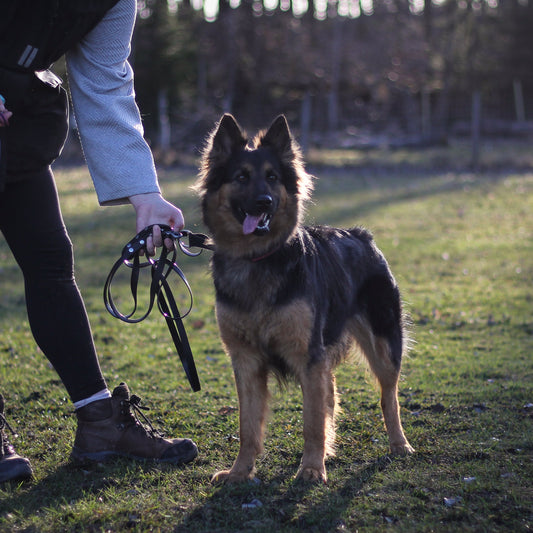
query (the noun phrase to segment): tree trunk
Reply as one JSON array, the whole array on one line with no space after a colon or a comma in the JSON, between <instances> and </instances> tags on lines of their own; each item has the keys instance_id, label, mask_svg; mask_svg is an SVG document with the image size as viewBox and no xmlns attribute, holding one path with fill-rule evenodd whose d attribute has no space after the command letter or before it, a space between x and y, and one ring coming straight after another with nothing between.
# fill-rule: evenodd
<instances>
[{"instance_id":1,"label":"tree trunk","mask_svg":"<svg viewBox=\"0 0 533 533\"><path fill-rule=\"evenodd\" d=\"M162 151L166 151L170 148L171 140L171 128L168 113L168 99L165 90L160 90L158 96L158 111L159 133L158 146Z\"/></svg>"},{"instance_id":2,"label":"tree trunk","mask_svg":"<svg viewBox=\"0 0 533 533\"><path fill-rule=\"evenodd\" d=\"M312 108L312 100L311 95L309 90L307 90L304 95L301 106L300 145L304 154L308 152L310 141L311 112Z\"/></svg>"},{"instance_id":3,"label":"tree trunk","mask_svg":"<svg viewBox=\"0 0 533 533\"><path fill-rule=\"evenodd\" d=\"M525 122L526 119L525 114L525 110L523 94L521 80L514 80L513 85L514 98L516 118L517 122Z\"/></svg>"}]
</instances>

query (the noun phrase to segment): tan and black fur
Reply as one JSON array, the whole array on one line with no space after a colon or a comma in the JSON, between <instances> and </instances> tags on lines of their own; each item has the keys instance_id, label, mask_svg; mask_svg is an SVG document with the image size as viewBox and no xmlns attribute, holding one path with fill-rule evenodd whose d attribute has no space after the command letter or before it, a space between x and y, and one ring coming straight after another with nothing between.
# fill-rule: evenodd
<instances>
[{"instance_id":1,"label":"tan and black fur","mask_svg":"<svg viewBox=\"0 0 533 533\"><path fill-rule=\"evenodd\" d=\"M298 475L301 479L327 481L325 458L334 452L334 422L337 403L334 368L357 348L364 355L380 386L382 409L392 452L402 454L413 452L404 435L399 415L398 382L405 340L402 310L398 287L385 259L366 230L357 228L347 230L321 226L310 227L302 224L304 205L312 190L312 179L304 169L298 147L283 116L278 117L267 131L249 142L232 115L224 115L207 142L196 187L201 197L202 213L215 247L212 264L212 272L216 290L216 313L222 339L232 361L239 400L240 426L240 451L231 469L216 473L212 480L235 482L247 480L254 476L256 456L262 451L268 395L267 381L270 373L297 380L303 392L304 450Z\"/></svg>"}]
</instances>

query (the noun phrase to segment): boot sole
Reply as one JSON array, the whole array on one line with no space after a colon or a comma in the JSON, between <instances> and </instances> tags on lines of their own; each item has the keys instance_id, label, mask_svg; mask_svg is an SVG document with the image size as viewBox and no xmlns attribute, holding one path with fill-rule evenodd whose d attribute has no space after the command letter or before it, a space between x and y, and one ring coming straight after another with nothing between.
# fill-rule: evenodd
<instances>
[{"instance_id":1,"label":"boot sole","mask_svg":"<svg viewBox=\"0 0 533 533\"><path fill-rule=\"evenodd\" d=\"M73 462L106 462L115 458L121 457L138 461L146 462L153 461L159 463L166 463L179 465L188 463L192 461L197 457L198 453L197 449L191 451L191 454L184 457L158 458L147 458L124 453L110 451L94 452L82 452L73 447L70 458Z\"/></svg>"}]
</instances>

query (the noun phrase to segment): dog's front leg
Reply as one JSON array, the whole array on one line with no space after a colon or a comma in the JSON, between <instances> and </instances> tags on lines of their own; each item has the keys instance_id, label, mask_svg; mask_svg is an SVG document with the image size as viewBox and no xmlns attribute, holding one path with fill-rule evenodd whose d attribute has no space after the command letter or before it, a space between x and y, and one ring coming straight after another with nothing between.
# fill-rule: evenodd
<instances>
[{"instance_id":1,"label":"dog's front leg","mask_svg":"<svg viewBox=\"0 0 533 533\"><path fill-rule=\"evenodd\" d=\"M328 439L334 439L335 379L326 361L314 363L303 372L300 380L303 396L304 442L304 450L300 467L296 477L305 481L318 481L327 482L325 463L326 452L330 447Z\"/></svg>"},{"instance_id":2,"label":"dog's front leg","mask_svg":"<svg viewBox=\"0 0 533 533\"><path fill-rule=\"evenodd\" d=\"M237 457L231 469L216 473L211 480L215 483L228 482L241 482L253 479L255 471L255 461L257 456L262 450L265 420L268 400L267 371L258 360L252 357L238 358L232 356L235 378L239 401L240 437L240 449Z\"/></svg>"}]
</instances>

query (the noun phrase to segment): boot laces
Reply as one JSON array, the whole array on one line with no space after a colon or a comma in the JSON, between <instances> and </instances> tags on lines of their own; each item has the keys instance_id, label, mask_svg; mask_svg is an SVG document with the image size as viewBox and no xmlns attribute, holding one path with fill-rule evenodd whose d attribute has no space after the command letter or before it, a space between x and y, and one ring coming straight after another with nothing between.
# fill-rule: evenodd
<instances>
[{"instance_id":1,"label":"boot laces","mask_svg":"<svg viewBox=\"0 0 533 533\"><path fill-rule=\"evenodd\" d=\"M0 432L3 432L4 428L7 427L15 438L19 436L18 435L9 424L3 413L0 412Z\"/></svg>"},{"instance_id":2,"label":"boot laces","mask_svg":"<svg viewBox=\"0 0 533 533\"><path fill-rule=\"evenodd\" d=\"M7 427L14 437L18 437L18 435L13 429L10 425L2 412L0 412L0 446L1 444L0 452L0 456L1 456L9 451L10 443L8 438L4 430Z\"/></svg>"},{"instance_id":3,"label":"boot laces","mask_svg":"<svg viewBox=\"0 0 533 533\"><path fill-rule=\"evenodd\" d=\"M129 411L133 416L136 426L141 428L152 437L157 438L163 438L164 436L162 432L154 427L149 419L142 411L147 411L151 408L141 405L141 398L133 393L128 400L124 400L124 404L131 409Z\"/></svg>"}]
</instances>

